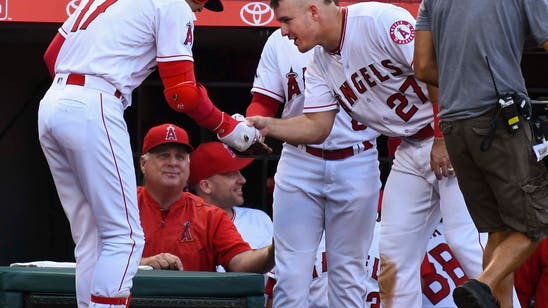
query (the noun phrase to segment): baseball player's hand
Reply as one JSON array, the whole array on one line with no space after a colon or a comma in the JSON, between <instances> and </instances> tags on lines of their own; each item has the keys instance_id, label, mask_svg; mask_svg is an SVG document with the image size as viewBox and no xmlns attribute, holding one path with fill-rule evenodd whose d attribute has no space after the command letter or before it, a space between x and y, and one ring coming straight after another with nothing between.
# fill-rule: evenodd
<instances>
[{"instance_id":1,"label":"baseball player's hand","mask_svg":"<svg viewBox=\"0 0 548 308\"><path fill-rule=\"evenodd\" d=\"M263 136L267 136L268 134L268 128L272 119L271 117L257 116L252 116L247 118L247 122L251 125L258 129Z\"/></svg>"},{"instance_id":2,"label":"baseball player's hand","mask_svg":"<svg viewBox=\"0 0 548 308\"><path fill-rule=\"evenodd\" d=\"M231 117L239 122L230 130L217 135L219 140L232 148L238 152L238 154L247 155L263 154L272 152L271 148L263 142L264 138L257 128L250 126L244 116L240 114L235 114Z\"/></svg>"},{"instance_id":3,"label":"baseball player's hand","mask_svg":"<svg viewBox=\"0 0 548 308\"><path fill-rule=\"evenodd\" d=\"M178 270L183 271L183 266L181 260L176 256L172 254L168 253L161 253L154 256L149 257L141 259L140 265L147 265L152 267L155 269Z\"/></svg>"},{"instance_id":4,"label":"baseball player's hand","mask_svg":"<svg viewBox=\"0 0 548 308\"><path fill-rule=\"evenodd\" d=\"M431 169L435 174L438 181L444 177L454 176L454 170L451 164L444 140L443 138L434 138L434 140L430 156L430 161Z\"/></svg>"}]
</instances>

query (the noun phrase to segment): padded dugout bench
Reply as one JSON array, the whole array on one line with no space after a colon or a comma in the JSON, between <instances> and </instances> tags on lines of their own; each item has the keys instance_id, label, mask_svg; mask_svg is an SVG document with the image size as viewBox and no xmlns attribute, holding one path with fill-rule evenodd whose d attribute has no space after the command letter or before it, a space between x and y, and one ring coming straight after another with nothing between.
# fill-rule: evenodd
<instances>
[{"instance_id":1,"label":"padded dugout bench","mask_svg":"<svg viewBox=\"0 0 548 308\"><path fill-rule=\"evenodd\" d=\"M161 270L139 270L133 281L131 307L251 307L264 307L264 279L262 274L246 273L187 272ZM0 267L0 308L15 308L76 307L75 286L75 273L73 268L14 267Z\"/></svg>"}]
</instances>

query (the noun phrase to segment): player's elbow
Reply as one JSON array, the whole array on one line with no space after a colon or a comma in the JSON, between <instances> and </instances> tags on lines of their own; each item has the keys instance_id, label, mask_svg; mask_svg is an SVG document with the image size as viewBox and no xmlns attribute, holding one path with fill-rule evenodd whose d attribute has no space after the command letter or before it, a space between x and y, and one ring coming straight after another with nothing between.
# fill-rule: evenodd
<instances>
[{"instance_id":1,"label":"player's elbow","mask_svg":"<svg viewBox=\"0 0 548 308\"><path fill-rule=\"evenodd\" d=\"M330 134L333 126L337 110L333 110L331 111L315 113L308 113L304 114L307 124L309 139L306 143L311 144L319 144L324 142Z\"/></svg>"},{"instance_id":2,"label":"player's elbow","mask_svg":"<svg viewBox=\"0 0 548 308\"><path fill-rule=\"evenodd\" d=\"M415 75L416 78L421 81L426 82L427 76L428 75L426 66L428 66L423 62L419 61L418 62L416 58L413 64L413 67Z\"/></svg>"},{"instance_id":3,"label":"player's elbow","mask_svg":"<svg viewBox=\"0 0 548 308\"><path fill-rule=\"evenodd\" d=\"M301 129L301 134L294 133L292 137L288 138L285 140L292 144L320 144L324 142L329 135L331 127L325 127L322 125L316 126L312 125L308 125Z\"/></svg>"},{"instance_id":4,"label":"player's elbow","mask_svg":"<svg viewBox=\"0 0 548 308\"><path fill-rule=\"evenodd\" d=\"M415 56L413 64L414 74L415 74L415 78L421 81L431 85L437 86L438 82L437 77L438 79L438 74L437 67L436 63L427 60L420 57Z\"/></svg>"},{"instance_id":5,"label":"player's elbow","mask_svg":"<svg viewBox=\"0 0 548 308\"><path fill-rule=\"evenodd\" d=\"M423 82L437 87L438 86L438 82L437 71L430 68L423 67L419 67L415 66L414 70L415 76L415 78Z\"/></svg>"}]
</instances>

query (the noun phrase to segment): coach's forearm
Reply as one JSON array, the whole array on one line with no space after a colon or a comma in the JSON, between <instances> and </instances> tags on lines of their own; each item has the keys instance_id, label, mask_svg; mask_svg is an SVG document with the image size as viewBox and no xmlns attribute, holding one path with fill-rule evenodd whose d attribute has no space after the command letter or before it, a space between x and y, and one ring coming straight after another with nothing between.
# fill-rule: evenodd
<instances>
[{"instance_id":1,"label":"coach's forearm","mask_svg":"<svg viewBox=\"0 0 548 308\"><path fill-rule=\"evenodd\" d=\"M246 251L241 253L237 255L230 261L229 266L229 270L233 272L245 272L266 273L271 270L274 266L274 248L273 244L272 244L263 248Z\"/></svg>"}]
</instances>

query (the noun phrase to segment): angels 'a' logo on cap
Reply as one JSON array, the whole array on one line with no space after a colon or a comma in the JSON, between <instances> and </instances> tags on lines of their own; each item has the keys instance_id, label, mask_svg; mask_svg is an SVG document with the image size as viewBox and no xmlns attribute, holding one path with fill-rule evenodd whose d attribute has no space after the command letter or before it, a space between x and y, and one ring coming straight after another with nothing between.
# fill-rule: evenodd
<instances>
[{"instance_id":1,"label":"angels 'a' logo on cap","mask_svg":"<svg viewBox=\"0 0 548 308\"><path fill-rule=\"evenodd\" d=\"M403 20L400 20L393 23L390 28L390 36L393 41L398 44L407 44L413 41L415 34L415 30L413 25L407 21Z\"/></svg>"},{"instance_id":2,"label":"angels 'a' logo on cap","mask_svg":"<svg viewBox=\"0 0 548 308\"><path fill-rule=\"evenodd\" d=\"M170 125L165 129L167 130L165 140L168 141L178 141L177 136L175 132L175 128L171 125Z\"/></svg>"}]
</instances>

